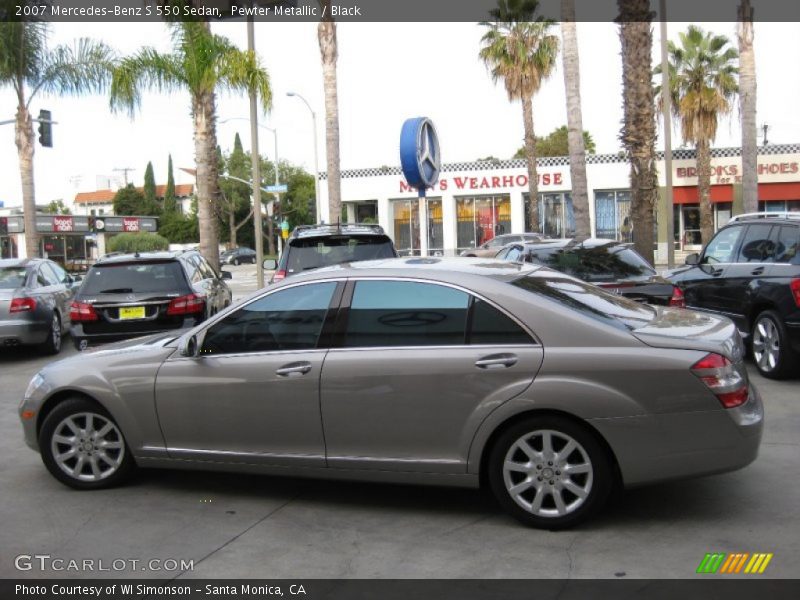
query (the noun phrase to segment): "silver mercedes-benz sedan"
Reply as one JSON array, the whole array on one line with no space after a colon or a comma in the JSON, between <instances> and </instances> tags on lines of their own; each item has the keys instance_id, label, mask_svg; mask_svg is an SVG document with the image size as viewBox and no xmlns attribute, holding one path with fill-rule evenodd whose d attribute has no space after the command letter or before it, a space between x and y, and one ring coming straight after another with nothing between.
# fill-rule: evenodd
<instances>
[{"instance_id":1,"label":"silver mercedes-benz sedan","mask_svg":"<svg viewBox=\"0 0 800 600\"><path fill-rule=\"evenodd\" d=\"M48 365L32 379L19 408L27 444L41 453L46 468L60 481L79 490L120 484L134 467L190 468L466 486L488 485L507 511L526 524L551 529L571 526L600 509L613 488L740 469L756 459L764 415L758 391L748 382L739 333L729 319L680 309L642 305L547 268L481 259L402 258L338 266L293 277L225 310L178 338L166 334L125 342Z\"/></svg>"}]
</instances>

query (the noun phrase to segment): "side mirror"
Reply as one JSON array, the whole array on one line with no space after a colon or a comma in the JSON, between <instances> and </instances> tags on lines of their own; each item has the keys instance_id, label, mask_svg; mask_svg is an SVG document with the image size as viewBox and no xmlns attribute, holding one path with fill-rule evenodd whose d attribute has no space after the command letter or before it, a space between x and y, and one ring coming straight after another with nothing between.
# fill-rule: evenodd
<instances>
[{"instance_id":1,"label":"side mirror","mask_svg":"<svg viewBox=\"0 0 800 600\"><path fill-rule=\"evenodd\" d=\"M700 261L700 257L699 253L694 253L687 255L685 259L685 264L688 265L693 266L698 265Z\"/></svg>"},{"instance_id":2,"label":"side mirror","mask_svg":"<svg viewBox=\"0 0 800 600\"><path fill-rule=\"evenodd\" d=\"M187 339L182 340L179 347L179 352L181 356L188 357L196 357L198 353L198 348L197 339L194 334Z\"/></svg>"},{"instance_id":3,"label":"side mirror","mask_svg":"<svg viewBox=\"0 0 800 600\"><path fill-rule=\"evenodd\" d=\"M228 271L222 270L221 273L220 278L224 280L229 280L233 278L233 277L232 273Z\"/></svg>"},{"instance_id":4,"label":"side mirror","mask_svg":"<svg viewBox=\"0 0 800 600\"><path fill-rule=\"evenodd\" d=\"M277 260L273 259L265 259L262 265L264 270L270 270L272 271L277 270Z\"/></svg>"}]
</instances>

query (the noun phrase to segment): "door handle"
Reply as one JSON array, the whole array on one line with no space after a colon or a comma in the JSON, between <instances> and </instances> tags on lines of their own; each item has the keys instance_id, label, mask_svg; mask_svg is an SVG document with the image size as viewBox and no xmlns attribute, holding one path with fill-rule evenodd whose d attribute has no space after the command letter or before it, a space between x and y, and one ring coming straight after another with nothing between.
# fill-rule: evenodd
<instances>
[{"instance_id":1,"label":"door handle","mask_svg":"<svg viewBox=\"0 0 800 600\"><path fill-rule=\"evenodd\" d=\"M475 366L484 369L490 369L507 368L516 364L518 360L517 356L513 354L500 354L496 355L492 355L481 358L475 362Z\"/></svg>"},{"instance_id":2,"label":"door handle","mask_svg":"<svg viewBox=\"0 0 800 600\"><path fill-rule=\"evenodd\" d=\"M754 269L751 273L753 275L758 275L763 274L764 270L764 267L762 266Z\"/></svg>"},{"instance_id":3,"label":"door handle","mask_svg":"<svg viewBox=\"0 0 800 600\"><path fill-rule=\"evenodd\" d=\"M307 362L298 362L296 363L290 363L276 370L276 374L280 376L286 377L299 376L308 373L312 368L311 364Z\"/></svg>"},{"instance_id":4,"label":"door handle","mask_svg":"<svg viewBox=\"0 0 800 600\"><path fill-rule=\"evenodd\" d=\"M712 269L711 274L714 277L718 277L723 273L723 269Z\"/></svg>"}]
</instances>

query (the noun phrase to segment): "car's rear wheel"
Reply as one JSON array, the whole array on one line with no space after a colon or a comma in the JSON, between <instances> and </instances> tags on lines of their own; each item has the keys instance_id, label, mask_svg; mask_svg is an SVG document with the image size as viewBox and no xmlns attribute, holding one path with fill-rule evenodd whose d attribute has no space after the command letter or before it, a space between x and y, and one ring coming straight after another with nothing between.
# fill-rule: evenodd
<instances>
[{"instance_id":1,"label":"car's rear wheel","mask_svg":"<svg viewBox=\"0 0 800 600\"><path fill-rule=\"evenodd\" d=\"M130 475L135 466L134 462L120 429L109 414L98 405L84 398L75 397L64 401L50 412L42 425L39 437L39 447L44 464L53 476L66 485L80 490L105 488L120 484Z\"/></svg>"},{"instance_id":2,"label":"car's rear wheel","mask_svg":"<svg viewBox=\"0 0 800 600\"><path fill-rule=\"evenodd\" d=\"M235 258L233 259L233 263L235 266L239 266L240 264L240 260L239 258Z\"/></svg>"},{"instance_id":3,"label":"car's rear wheel","mask_svg":"<svg viewBox=\"0 0 800 600\"><path fill-rule=\"evenodd\" d=\"M573 526L589 517L605 503L613 487L613 470L610 458L596 437L583 426L566 418L548 415L527 418L513 425L500 435L492 449L488 460L489 480L492 491L505 510L524 524L543 529L561 529Z\"/></svg>"},{"instance_id":4,"label":"car's rear wheel","mask_svg":"<svg viewBox=\"0 0 800 600\"><path fill-rule=\"evenodd\" d=\"M62 341L61 321L58 314L54 311L48 333L48 337L41 346L41 351L45 354L57 354L61 351Z\"/></svg>"},{"instance_id":5,"label":"car's rear wheel","mask_svg":"<svg viewBox=\"0 0 800 600\"><path fill-rule=\"evenodd\" d=\"M780 379L788 376L797 359L790 346L787 331L780 317L775 311L767 310L760 313L754 321L752 329L752 352L754 361L758 370L762 376L774 379Z\"/></svg>"}]
</instances>

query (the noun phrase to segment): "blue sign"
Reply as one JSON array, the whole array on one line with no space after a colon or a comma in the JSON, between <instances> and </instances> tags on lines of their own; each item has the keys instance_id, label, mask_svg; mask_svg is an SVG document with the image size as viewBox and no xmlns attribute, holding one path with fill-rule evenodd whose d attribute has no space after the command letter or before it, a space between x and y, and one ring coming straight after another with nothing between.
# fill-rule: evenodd
<instances>
[{"instance_id":1,"label":"blue sign","mask_svg":"<svg viewBox=\"0 0 800 600\"><path fill-rule=\"evenodd\" d=\"M426 117L418 117L405 120L401 130L400 145L400 154L402 170L407 181L411 186L417 188L420 197L424 197L427 189L432 187L438 179L441 166L440 148L437 133L431 120Z\"/></svg>"},{"instance_id":2,"label":"blue sign","mask_svg":"<svg viewBox=\"0 0 800 600\"><path fill-rule=\"evenodd\" d=\"M286 193L288 190L288 186L285 184L281 184L279 185L270 185L265 188L267 192L276 193Z\"/></svg>"}]
</instances>

